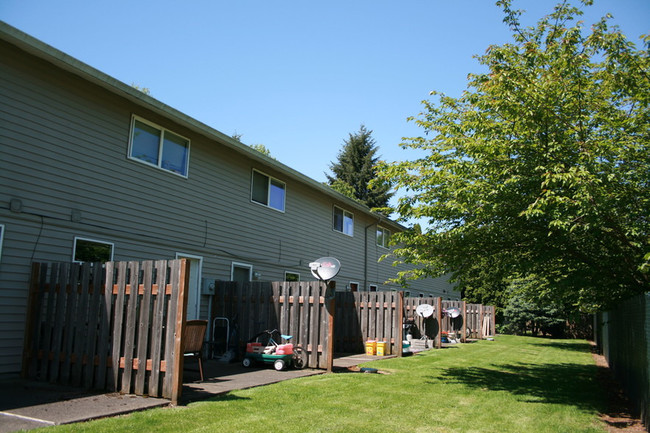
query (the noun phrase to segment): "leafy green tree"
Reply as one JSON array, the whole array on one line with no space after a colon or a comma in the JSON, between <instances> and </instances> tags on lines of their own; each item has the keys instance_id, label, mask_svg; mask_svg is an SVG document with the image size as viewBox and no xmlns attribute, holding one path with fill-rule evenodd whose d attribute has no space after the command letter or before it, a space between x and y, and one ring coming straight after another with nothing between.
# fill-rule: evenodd
<instances>
[{"instance_id":1,"label":"leafy green tree","mask_svg":"<svg viewBox=\"0 0 650 433\"><path fill-rule=\"evenodd\" d=\"M356 196L354 188L349 184L339 179L335 179L329 186L336 191L354 200L359 201Z\"/></svg>"},{"instance_id":2,"label":"leafy green tree","mask_svg":"<svg viewBox=\"0 0 650 433\"><path fill-rule=\"evenodd\" d=\"M251 148L267 156L272 158L270 150L264 145L262 144L254 144L249 146L251 147Z\"/></svg>"},{"instance_id":3,"label":"leafy green tree","mask_svg":"<svg viewBox=\"0 0 650 433\"><path fill-rule=\"evenodd\" d=\"M434 92L434 101L424 101L424 111L413 119L425 132L424 136L411 138L401 146L427 151L425 156L414 160L380 165L379 178L407 191L395 208L403 222L413 218L429 220L427 231L410 230L395 236L405 246L397 251L406 262L422 265L417 276L433 276L451 272L466 295L481 298L507 299L503 289L513 276L534 274L548 282L539 295L588 312L649 289L648 259L650 232L650 84L649 37L645 37L646 49L639 50L615 27L610 27L606 16L588 30L577 20L582 11L564 1L533 27L523 28L520 24L521 11L513 10L509 0L499 1L512 32L513 42L491 47L478 60L487 72L469 75L467 88L458 99Z\"/></svg>"},{"instance_id":4,"label":"leafy green tree","mask_svg":"<svg viewBox=\"0 0 650 433\"><path fill-rule=\"evenodd\" d=\"M142 87L137 84L133 83L131 83L131 87L136 88L134 89L138 90L147 95L151 95L150 89L145 87Z\"/></svg>"},{"instance_id":5,"label":"leafy green tree","mask_svg":"<svg viewBox=\"0 0 650 433\"><path fill-rule=\"evenodd\" d=\"M537 279L533 276L515 279L508 285L509 296L503 312L503 317L505 322L501 332L517 334L524 334L529 332L536 336L540 333L545 336L549 334L555 337L563 336L565 326L567 322L567 316L563 307L550 300L542 299L536 295L546 283Z\"/></svg>"},{"instance_id":6,"label":"leafy green tree","mask_svg":"<svg viewBox=\"0 0 650 433\"><path fill-rule=\"evenodd\" d=\"M274 158L273 158L270 151L265 145L261 144L251 144L253 145L249 145L249 147L271 158L276 159ZM239 142L243 144L242 140L241 140L243 135L235 132L231 137Z\"/></svg>"},{"instance_id":7,"label":"leafy green tree","mask_svg":"<svg viewBox=\"0 0 650 433\"><path fill-rule=\"evenodd\" d=\"M349 135L338 155L338 161L329 165L334 176L327 174L328 184L338 191L355 199L371 208L384 208L388 206L388 202L392 196L390 183L376 181L371 187L370 182L376 178L376 168L379 158L375 156L378 149L371 135L372 131L367 130L364 125L361 125L359 131Z\"/></svg>"}]
</instances>

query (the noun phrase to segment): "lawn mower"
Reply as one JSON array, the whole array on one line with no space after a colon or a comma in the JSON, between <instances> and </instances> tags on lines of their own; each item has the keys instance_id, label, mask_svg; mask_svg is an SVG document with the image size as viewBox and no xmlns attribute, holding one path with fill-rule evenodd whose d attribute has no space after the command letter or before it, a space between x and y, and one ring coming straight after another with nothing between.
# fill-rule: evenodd
<instances>
[{"instance_id":1,"label":"lawn mower","mask_svg":"<svg viewBox=\"0 0 650 433\"><path fill-rule=\"evenodd\" d=\"M278 330L266 330L253 337L247 344L246 352L242 362L245 367L250 367L256 363L260 363L273 364L275 370L280 371L290 367L301 369L305 367L307 360L307 355L302 347L287 343L293 336L280 334ZM278 344L274 338L274 335L278 335L287 342L283 344Z\"/></svg>"}]
</instances>

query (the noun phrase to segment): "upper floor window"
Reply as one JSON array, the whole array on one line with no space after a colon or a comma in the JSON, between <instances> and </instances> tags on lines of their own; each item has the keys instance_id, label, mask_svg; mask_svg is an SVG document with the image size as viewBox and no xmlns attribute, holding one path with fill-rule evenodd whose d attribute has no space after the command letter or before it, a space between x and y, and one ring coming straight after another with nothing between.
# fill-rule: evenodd
<instances>
[{"instance_id":1,"label":"upper floor window","mask_svg":"<svg viewBox=\"0 0 650 433\"><path fill-rule=\"evenodd\" d=\"M190 142L189 140L159 126L134 116L132 122L129 152L129 157L185 177L188 175L189 154Z\"/></svg>"},{"instance_id":2,"label":"upper floor window","mask_svg":"<svg viewBox=\"0 0 650 433\"><path fill-rule=\"evenodd\" d=\"M378 226L376 234L377 245L382 247L387 248L389 247L390 235L390 231L384 228Z\"/></svg>"},{"instance_id":3,"label":"upper floor window","mask_svg":"<svg viewBox=\"0 0 650 433\"><path fill-rule=\"evenodd\" d=\"M255 202L272 208L281 211L285 211L285 202L286 188L285 183L264 174L254 169L252 175L251 196L251 200Z\"/></svg>"},{"instance_id":4,"label":"upper floor window","mask_svg":"<svg viewBox=\"0 0 650 433\"><path fill-rule=\"evenodd\" d=\"M78 262L105 262L112 261L113 257L113 243L99 241L77 237L75 237L74 240L73 261Z\"/></svg>"},{"instance_id":5,"label":"upper floor window","mask_svg":"<svg viewBox=\"0 0 650 433\"><path fill-rule=\"evenodd\" d=\"M333 228L337 231L353 237L354 217L352 213L335 206L334 209L334 221Z\"/></svg>"}]
</instances>

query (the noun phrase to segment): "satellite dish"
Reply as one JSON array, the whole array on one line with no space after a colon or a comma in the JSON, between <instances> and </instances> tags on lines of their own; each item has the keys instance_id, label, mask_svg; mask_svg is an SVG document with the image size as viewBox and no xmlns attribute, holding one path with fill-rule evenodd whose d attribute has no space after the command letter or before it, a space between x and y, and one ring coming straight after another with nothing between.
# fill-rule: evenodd
<instances>
[{"instance_id":1,"label":"satellite dish","mask_svg":"<svg viewBox=\"0 0 650 433\"><path fill-rule=\"evenodd\" d=\"M313 262L309 263L309 265L312 275L319 280L324 281L328 281L335 277L339 273L341 265L338 259L331 257L323 257Z\"/></svg>"},{"instance_id":2,"label":"satellite dish","mask_svg":"<svg viewBox=\"0 0 650 433\"><path fill-rule=\"evenodd\" d=\"M429 304L420 304L416 309L416 314L417 314L421 317L425 318L429 317L433 314L434 310L433 306Z\"/></svg>"},{"instance_id":3,"label":"satellite dish","mask_svg":"<svg viewBox=\"0 0 650 433\"><path fill-rule=\"evenodd\" d=\"M452 318L456 318L461 315L459 314L461 313L459 309L454 307L455 308L452 308L444 310L445 314L450 317Z\"/></svg>"}]
</instances>

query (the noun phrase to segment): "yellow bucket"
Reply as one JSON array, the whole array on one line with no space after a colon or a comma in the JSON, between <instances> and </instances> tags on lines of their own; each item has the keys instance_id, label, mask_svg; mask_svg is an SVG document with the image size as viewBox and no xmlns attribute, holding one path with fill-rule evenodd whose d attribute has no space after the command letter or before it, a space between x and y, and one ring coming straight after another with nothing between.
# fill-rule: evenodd
<instances>
[{"instance_id":1,"label":"yellow bucket","mask_svg":"<svg viewBox=\"0 0 650 433\"><path fill-rule=\"evenodd\" d=\"M372 340L368 340L366 343L366 355L373 356L375 355L376 345L377 344L376 341Z\"/></svg>"},{"instance_id":2,"label":"yellow bucket","mask_svg":"<svg viewBox=\"0 0 650 433\"><path fill-rule=\"evenodd\" d=\"M387 342L377 342L376 345L376 352L377 356L386 356Z\"/></svg>"}]
</instances>

